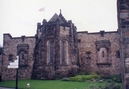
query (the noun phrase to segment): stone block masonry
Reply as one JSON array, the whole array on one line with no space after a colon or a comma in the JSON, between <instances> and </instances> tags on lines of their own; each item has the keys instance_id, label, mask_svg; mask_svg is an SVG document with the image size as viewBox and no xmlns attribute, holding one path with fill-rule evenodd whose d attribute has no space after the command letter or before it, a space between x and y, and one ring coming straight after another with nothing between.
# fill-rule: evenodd
<instances>
[{"instance_id":1,"label":"stone block masonry","mask_svg":"<svg viewBox=\"0 0 129 89\"><path fill-rule=\"evenodd\" d=\"M19 58L20 62L19 67L19 78L22 79L29 79L31 76L31 74L33 66L33 58L34 52L35 42L35 38L34 36L30 37L24 37L26 36L18 37L14 37L14 38L9 34L4 34L4 40L3 44L4 42L3 51L3 59L2 74L2 80L15 80L16 69L8 69L7 67L9 64L9 62L13 62L16 58L17 55L21 56ZM26 44L29 47L27 48L26 49Z\"/></svg>"},{"instance_id":2,"label":"stone block masonry","mask_svg":"<svg viewBox=\"0 0 129 89\"><path fill-rule=\"evenodd\" d=\"M78 43L79 57L80 67L80 71L85 74L85 73L90 72L98 72L106 74L120 74L120 61L118 57L116 56L119 51L120 47L119 46L119 35L117 31L115 32L109 32L99 31L101 32L94 33L82 32L78 32L78 37L79 41Z\"/></svg>"},{"instance_id":3,"label":"stone block masonry","mask_svg":"<svg viewBox=\"0 0 129 89\"><path fill-rule=\"evenodd\" d=\"M16 75L16 69L8 69L9 62L13 62L16 58L17 55L19 55L20 64L19 67L19 79L55 79L66 77L74 76L81 73L85 74L93 72L100 73L105 75L112 74L120 74L120 68L119 51L120 47L119 40L120 39L119 34L117 31L112 32L108 32L102 31L95 33L81 32L77 32L77 29L73 22L70 20L67 21L63 16L61 12L59 15L55 14L53 16L48 22L44 19L42 23L37 23L37 32L35 36L28 37L24 36L18 37L13 37L9 34L4 34L3 46L2 51L3 49L2 55L0 55L0 60L2 63L2 65L0 61L1 70L0 68L0 75L2 76L2 80L15 80Z\"/></svg>"}]
</instances>

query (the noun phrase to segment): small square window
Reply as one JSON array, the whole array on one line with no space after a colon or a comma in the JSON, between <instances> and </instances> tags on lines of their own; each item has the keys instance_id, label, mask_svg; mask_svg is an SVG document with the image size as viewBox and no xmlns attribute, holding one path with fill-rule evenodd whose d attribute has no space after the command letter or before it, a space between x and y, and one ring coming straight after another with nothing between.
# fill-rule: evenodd
<instances>
[{"instance_id":1,"label":"small square window","mask_svg":"<svg viewBox=\"0 0 129 89\"><path fill-rule=\"evenodd\" d=\"M10 54L8 59L9 61L13 61L13 56L14 55Z\"/></svg>"},{"instance_id":2,"label":"small square window","mask_svg":"<svg viewBox=\"0 0 129 89\"><path fill-rule=\"evenodd\" d=\"M101 38L102 37L104 37L104 31L100 31Z\"/></svg>"}]
</instances>

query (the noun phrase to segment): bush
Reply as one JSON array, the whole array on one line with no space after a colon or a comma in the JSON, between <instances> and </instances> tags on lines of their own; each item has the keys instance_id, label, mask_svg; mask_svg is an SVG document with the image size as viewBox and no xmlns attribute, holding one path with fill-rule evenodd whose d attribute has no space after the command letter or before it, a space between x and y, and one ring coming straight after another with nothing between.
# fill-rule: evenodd
<instances>
[{"instance_id":1,"label":"bush","mask_svg":"<svg viewBox=\"0 0 129 89\"><path fill-rule=\"evenodd\" d=\"M105 76L101 76L101 78L106 80L109 79L113 80L115 82L121 83L122 82L121 77L120 75L107 75Z\"/></svg>"},{"instance_id":2,"label":"bush","mask_svg":"<svg viewBox=\"0 0 129 89\"><path fill-rule=\"evenodd\" d=\"M96 79L100 78L100 76L98 75L92 75L93 78Z\"/></svg>"},{"instance_id":3,"label":"bush","mask_svg":"<svg viewBox=\"0 0 129 89\"><path fill-rule=\"evenodd\" d=\"M62 81L69 81L69 78L62 78Z\"/></svg>"},{"instance_id":4,"label":"bush","mask_svg":"<svg viewBox=\"0 0 129 89\"><path fill-rule=\"evenodd\" d=\"M88 89L100 89L97 85L93 84L91 85L90 86L89 84Z\"/></svg>"},{"instance_id":5,"label":"bush","mask_svg":"<svg viewBox=\"0 0 129 89\"><path fill-rule=\"evenodd\" d=\"M104 80L100 80L97 82L102 83L104 82Z\"/></svg>"},{"instance_id":6,"label":"bush","mask_svg":"<svg viewBox=\"0 0 129 89\"><path fill-rule=\"evenodd\" d=\"M110 82L108 83L112 82L112 79L107 79L106 82Z\"/></svg>"},{"instance_id":7,"label":"bush","mask_svg":"<svg viewBox=\"0 0 129 89\"><path fill-rule=\"evenodd\" d=\"M70 77L70 79L68 80L73 81L79 81L80 82L88 80L97 79L101 77L97 75L78 75L74 77Z\"/></svg>"},{"instance_id":8,"label":"bush","mask_svg":"<svg viewBox=\"0 0 129 89\"><path fill-rule=\"evenodd\" d=\"M69 80L75 82L79 81L81 79L77 77L70 77Z\"/></svg>"},{"instance_id":9,"label":"bush","mask_svg":"<svg viewBox=\"0 0 129 89\"><path fill-rule=\"evenodd\" d=\"M110 84L105 86L104 89L120 89L120 86L115 84L116 83L112 83Z\"/></svg>"},{"instance_id":10,"label":"bush","mask_svg":"<svg viewBox=\"0 0 129 89\"><path fill-rule=\"evenodd\" d=\"M82 79L82 81L91 80L92 78L91 77L87 75L88 76L83 76Z\"/></svg>"}]
</instances>

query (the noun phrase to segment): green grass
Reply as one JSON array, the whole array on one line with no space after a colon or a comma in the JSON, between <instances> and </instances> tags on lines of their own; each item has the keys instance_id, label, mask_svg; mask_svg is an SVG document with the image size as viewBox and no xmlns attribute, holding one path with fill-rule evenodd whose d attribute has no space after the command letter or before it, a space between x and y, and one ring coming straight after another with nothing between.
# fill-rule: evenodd
<instances>
[{"instance_id":1,"label":"green grass","mask_svg":"<svg viewBox=\"0 0 129 89\"><path fill-rule=\"evenodd\" d=\"M88 85L93 85L94 84L98 86L103 86L108 83L104 83L90 82L72 82L68 81L54 80L19 80L18 83L20 84L17 86L21 89L28 89L26 87L28 82L29 84L30 82L30 87L31 85L30 89L86 89L86 87L90 86ZM15 87L15 81L7 81L3 82L0 82L0 86L13 87ZM120 83L116 83L119 84L121 86L123 85Z\"/></svg>"}]
</instances>

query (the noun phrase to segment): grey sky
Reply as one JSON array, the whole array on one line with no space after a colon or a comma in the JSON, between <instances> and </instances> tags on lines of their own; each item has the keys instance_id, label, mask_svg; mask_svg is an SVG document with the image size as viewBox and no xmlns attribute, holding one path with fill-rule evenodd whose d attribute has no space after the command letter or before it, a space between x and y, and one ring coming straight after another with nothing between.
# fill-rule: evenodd
<instances>
[{"instance_id":1,"label":"grey sky","mask_svg":"<svg viewBox=\"0 0 129 89\"><path fill-rule=\"evenodd\" d=\"M3 44L3 34L5 33L9 33L14 37L20 36L23 35L30 36L34 36L36 32L37 21L38 22L42 22L43 19L47 19L47 22L55 13L59 14L61 8L63 16L67 19L65 20L72 20L72 21L75 25L76 26L78 31L83 31L96 32L101 30L110 31L116 31L117 29L117 13L116 0L0 0L0 43ZM43 7L45 7L45 11L44 12L40 12L39 9Z\"/></svg>"}]
</instances>

